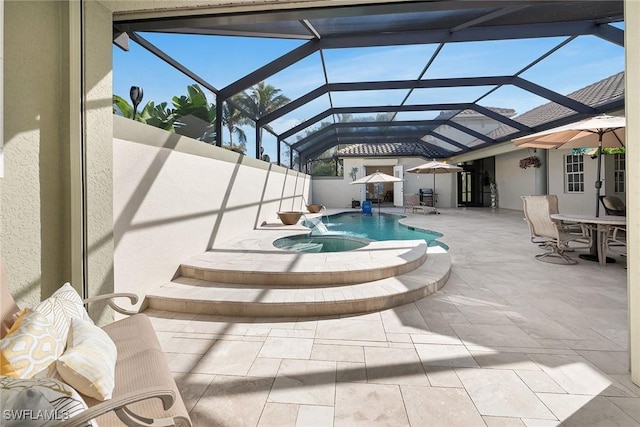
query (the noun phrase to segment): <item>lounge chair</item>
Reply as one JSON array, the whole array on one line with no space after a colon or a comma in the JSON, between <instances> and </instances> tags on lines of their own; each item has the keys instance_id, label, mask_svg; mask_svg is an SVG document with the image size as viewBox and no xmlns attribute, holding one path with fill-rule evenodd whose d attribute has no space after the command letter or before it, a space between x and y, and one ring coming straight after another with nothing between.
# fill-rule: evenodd
<instances>
[{"instance_id":1,"label":"lounge chair","mask_svg":"<svg viewBox=\"0 0 640 427\"><path fill-rule=\"evenodd\" d=\"M405 195L404 212L408 209L412 209L412 213L421 212L424 214L431 213L438 213L435 207L427 206L419 202L419 196L414 194L409 195Z\"/></svg>"},{"instance_id":2,"label":"lounge chair","mask_svg":"<svg viewBox=\"0 0 640 427\"><path fill-rule=\"evenodd\" d=\"M587 227L582 224L579 225L581 232L573 232L574 228L570 230L564 226L561 222L553 220L550 215L558 212L558 200L556 195L543 195L541 196L523 196L524 212L525 218L530 230L532 242L546 249L547 252L534 256L537 260L545 262L571 264L576 264L577 262L564 253L573 249L569 247L569 242L577 242L591 244L591 239Z\"/></svg>"},{"instance_id":3,"label":"lounge chair","mask_svg":"<svg viewBox=\"0 0 640 427\"><path fill-rule=\"evenodd\" d=\"M626 206L624 202L619 198L615 196L600 196L600 200L605 210L607 215L620 216L626 216Z\"/></svg>"}]
</instances>

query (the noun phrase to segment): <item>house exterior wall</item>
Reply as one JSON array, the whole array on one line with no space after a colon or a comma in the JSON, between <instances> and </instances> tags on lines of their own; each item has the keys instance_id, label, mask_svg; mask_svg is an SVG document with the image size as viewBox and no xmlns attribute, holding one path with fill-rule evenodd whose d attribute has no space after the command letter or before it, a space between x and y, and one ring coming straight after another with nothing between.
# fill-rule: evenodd
<instances>
[{"instance_id":1,"label":"house exterior wall","mask_svg":"<svg viewBox=\"0 0 640 427\"><path fill-rule=\"evenodd\" d=\"M271 164L136 122L115 116L113 147L113 194L114 276L117 292L134 292L142 296L151 288L170 281L181 263L205 251L213 246L250 231L264 223L279 223L277 212L283 210L305 210L305 200L310 200L310 176Z\"/></svg>"},{"instance_id":2,"label":"house exterior wall","mask_svg":"<svg viewBox=\"0 0 640 427\"><path fill-rule=\"evenodd\" d=\"M498 155L495 158L495 177L498 196L497 204L499 208L523 210L521 196L526 195L535 194L535 172L534 168L521 169L518 162L526 151L515 151Z\"/></svg>"},{"instance_id":3,"label":"house exterior wall","mask_svg":"<svg viewBox=\"0 0 640 427\"><path fill-rule=\"evenodd\" d=\"M396 159L378 158L344 158L344 177L312 177L312 184L313 203L318 203L337 208L350 207L352 200L361 200L361 186L349 184L352 180L349 174L353 167L358 169L357 179L363 177L362 167L366 166L370 170L375 168L376 164L383 165L387 168L393 163L399 166L403 166L404 174L403 195L418 194L420 188L434 188L433 174L420 174L406 173L407 169L430 161L420 157L401 157ZM457 203L457 181L456 174L437 174L435 182L435 188L438 194L437 206L443 208L455 207Z\"/></svg>"},{"instance_id":4,"label":"house exterior wall","mask_svg":"<svg viewBox=\"0 0 640 427\"><path fill-rule=\"evenodd\" d=\"M3 76L4 98L4 177L0 178L1 210L0 239L0 259L4 265L7 284L20 307L33 306L60 286L69 273L68 206L68 144L69 120L64 108L68 103L68 22L67 3L43 1L26 2L8 1L4 3L4 71Z\"/></svg>"}]
</instances>

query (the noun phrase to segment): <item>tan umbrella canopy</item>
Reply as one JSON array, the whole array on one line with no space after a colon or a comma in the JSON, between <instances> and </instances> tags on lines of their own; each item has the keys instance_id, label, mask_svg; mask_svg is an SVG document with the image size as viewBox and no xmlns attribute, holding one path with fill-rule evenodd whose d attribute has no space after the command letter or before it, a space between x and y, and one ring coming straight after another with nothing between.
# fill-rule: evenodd
<instances>
[{"instance_id":1,"label":"tan umbrella canopy","mask_svg":"<svg viewBox=\"0 0 640 427\"><path fill-rule=\"evenodd\" d=\"M412 173L423 174L433 174L434 197L433 202L435 209L435 196L436 192L435 185L435 174L453 173L457 173L463 171L463 168L458 166L443 162L439 162L434 160L412 168L407 169L406 172Z\"/></svg>"},{"instance_id":2,"label":"tan umbrella canopy","mask_svg":"<svg viewBox=\"0 0 640 427\"><path fill-rule=\"evenodd\" d=\"M349 184L365 184L388 183L392 183L404 181L402 179L377 171L374 173L366 176L353 181ZM378 201L379 213L380 211L380 199L378 196Z\"/></svg>"},{"instance_id":3,"label":"tan umbrella canopy","mask_svg":"<svg viewBox=\"0 0 640 427\"><path fill-rule=\"evenodd\" d=\"M566 149L588 147L598 147L597 178L595 185L596 191L596 216L599 216L599 205L600 189L602 184L601 177L602 147L613 148L625 146L625 117L601 115L594 117L513 140L514 145L525 148Z\"/></svg>"}]
</instances>

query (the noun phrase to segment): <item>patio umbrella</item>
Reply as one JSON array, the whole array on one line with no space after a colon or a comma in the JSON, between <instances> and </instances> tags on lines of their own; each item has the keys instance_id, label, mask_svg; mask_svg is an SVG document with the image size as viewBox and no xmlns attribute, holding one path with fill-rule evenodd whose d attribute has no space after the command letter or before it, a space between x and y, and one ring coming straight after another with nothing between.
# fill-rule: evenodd
<instances>
[{"instance_id":1,"label":"patio umbrella","mask_svg":"<svg viewBox=\"0 0 640 427\"><path fill-rule=\"evenodd\" d=\"M435 182L436 174L453 173L457 173L463 171L463 168L458 166L443 162L439 162L434 160L412 168L410 168L405 171L410 173L425 174L433 173L434 198L433 203L435 209L435 193L436 195ZM436 211L437 214L437 208Z\"/></svg>"},{"instance_id":2,"label":"patio umbrella","mask_svg":"<svg viewBox=\"0 0 640 427\"><path fill-rule=\"evenodd\" d=\"M599 203L600 191L602 183L601 176L602 148L625 147L625 118L605 115L601 115L567 125L512 140L515 145L521 147L553 149L565 149L587 147L597 147L598 151L597 172L597 179L595 183L596 193L596 217L599 217Z\"/></svg>"},{"instance_id":3,"label":"patio umbrella","mask_svg":"<svg viewBox=\"0 0 640 427\"><path fill-rule=\"evenodd\" d=\"M366 176L353 181L349 184L364 184L391 183L399 182L403 181L402 179L377 171L374 173ZM380 214L380 197L378 197L378 202L379 212Z\"/></svg>"}]
</instances>

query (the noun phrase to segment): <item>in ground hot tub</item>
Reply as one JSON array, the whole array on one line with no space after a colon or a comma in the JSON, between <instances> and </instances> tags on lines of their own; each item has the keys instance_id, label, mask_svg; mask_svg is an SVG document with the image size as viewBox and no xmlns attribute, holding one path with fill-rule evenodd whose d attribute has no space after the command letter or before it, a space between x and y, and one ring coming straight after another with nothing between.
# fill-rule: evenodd
<instances>
[{"instance_id":1,"label":"in ground hot tub","mask_svg":"<svg viewBox=\"0 0 640 427\"><path fill-rule=\"evenodd\" d=\"M289 251L310 253L335 252L349 251L361 248L367 245L372 240L342 236L322 236L296 235L278 239L273 242L275 247L284 250Z\"/></svg>"}]
</instances>

